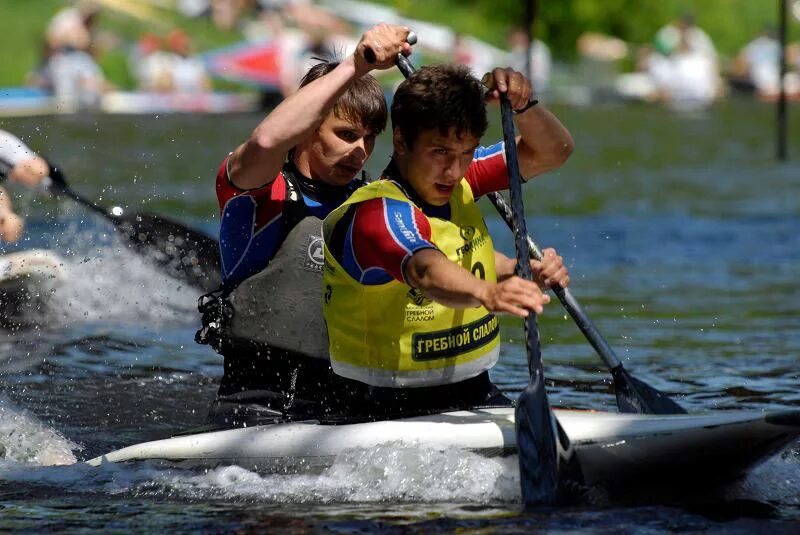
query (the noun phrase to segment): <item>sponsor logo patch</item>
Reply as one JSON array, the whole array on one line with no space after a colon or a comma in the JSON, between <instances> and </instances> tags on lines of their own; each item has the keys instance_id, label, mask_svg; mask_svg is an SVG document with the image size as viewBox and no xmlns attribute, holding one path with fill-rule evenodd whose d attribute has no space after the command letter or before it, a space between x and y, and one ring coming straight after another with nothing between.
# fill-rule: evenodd
<instances>
[{"instance_id":1,"label":"sponsor logo patch","mask_svg":"<svg viewBox=\"0 0 800 535\"><path fill-rule=\"evenodd\" d=\"M497 338L499 331L499 321L492 313L483 318L467 325L445 330L421 334L413 334L412 339L412 359L416 361L424 361L454 357L464 354L488 344Z\"/></svg>"},{"instance_id":2,"label":"sponsor logo patch","mask_svg":"<svg viewBox=\"0 0 800 535\"><path fill-rule=\"evenodd\" d=\"M476 232L475 228L470 226L460 227L460 234L462 238L465 242L469 242L473 239Z\"/></svg>"},{"instance_id":3,"label":"sponsor logo patch","mask_svg":"<svg viewBox=\"0 0 800 535\"><path fill-rule=\"evenodd\" d=\"M306 250L306 254L303 260L303 267L311 271L321 272L324 264L324 254L323 241L321 237L313 236L309 236L310 240Z\"/></svg>"},{"instance_id":4,"label":"sponsor logo patch","mask_svg":"<svg viewBox=\"0 0 800 535\"><path fill-rule=\"evenodd\" d=\"M411 288L407 294L407 297L417 306L421 307L426 306L432 303L431 299L426 298L422 292L415 288Z\"/></svg>"},{"instance_id":5,"label":"sponsor logo patch","mask_svg":"<svg viewBox=\"0 0 800 535\"><path fill-rule=\"evenodd\" d=\"M465 242L462 246L456 249L457 254L459 257L470 254L484 244L487 239L487 235L478 233L476 228L470 226L460 227L460 235Z\"/></svg>"}]
</instances>

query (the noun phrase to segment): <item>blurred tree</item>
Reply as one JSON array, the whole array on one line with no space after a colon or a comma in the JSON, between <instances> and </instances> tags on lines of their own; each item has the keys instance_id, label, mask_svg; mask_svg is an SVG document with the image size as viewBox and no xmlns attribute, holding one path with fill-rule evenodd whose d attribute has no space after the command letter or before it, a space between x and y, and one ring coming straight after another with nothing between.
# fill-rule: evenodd
<instances>
[{"instance_id":1,"label":"blurred tree","mask_svg":"<svg viewBox=\"0 0 800 535\"><path fill-rule=\"evenodd\" d=\"M577 38L585 31L605 33L635 44L650 43L659 28L685 13L693 13L697 24L711 36L717 48L723 55L732 56L767 23L777 24L777 0L630 0L537 0L538 4L535 32L537 36L547 42L557 57L570 60L576 56L575 45ZM373 0L379 3L392 6L407 16L446 24L462 32L472 34L498 46L505 46L505 37L508 29L524 20L525 4L528 0L427 0L423 2L408 0ZM800 24L794 18L790 25L789 40L800 39Z\"/></svg>"}]
</instances>

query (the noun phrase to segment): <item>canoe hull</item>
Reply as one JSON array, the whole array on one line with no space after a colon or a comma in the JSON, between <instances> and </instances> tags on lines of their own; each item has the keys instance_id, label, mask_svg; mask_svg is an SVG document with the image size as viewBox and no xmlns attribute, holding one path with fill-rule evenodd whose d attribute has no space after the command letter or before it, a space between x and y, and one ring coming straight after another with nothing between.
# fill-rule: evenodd
<instances>
[{"instance_id":1,"label":"canoe hull","mask_svg":"<svg viewBox=\"0 0 800 535\"><path fill-rule=\"evenodd\" d=\"M633 486L657 475L661 480L718 482L735 479L800 436L800 411L777 413L746 411L719 412L703 415L678 415L660 416L556 410L556 416L572 443L574 458L572 464L573 476L586 485ZM259 472L315 471L331 465L337 456L348 450L374 448L386 444L427 447L442 450L457 448L473 451L485 456L511 455L516 453L513 408L489 408L436 414L397 420L339 425L327 425L314 422L297 422L201 433L134 445L88 460L91 465L128 461L157 460L204 466L234 464Z\"/></svg>"}]
</instances>

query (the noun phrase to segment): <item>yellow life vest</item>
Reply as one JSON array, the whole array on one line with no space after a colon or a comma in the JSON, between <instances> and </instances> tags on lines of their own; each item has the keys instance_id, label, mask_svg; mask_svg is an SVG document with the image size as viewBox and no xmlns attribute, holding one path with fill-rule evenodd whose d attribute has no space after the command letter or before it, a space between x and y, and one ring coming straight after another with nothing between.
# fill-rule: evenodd
<instances>
[{"instance_id":1,"label":"yellow life vest","mask_svg":"<svg viewBox=\"0 0 800 535\"><path fill-rule=\"evenodd\" d=\"M324 316L328 327L330 354L333 370L339 375L375 386L388 387L414 387L440 385L463 381L488 370L496 363L499 352L499 320L483 307L454 309L425 298L420 291L394 279L387 283L378 285L364 285L352 278L331 254L329 246L334 227L352 206L370 199L384 197L412 203L394 182L383 179L360 188L341 206L329 214L323 222L324 256ZM451 220L429 217L432 233L431 241L451 260L481 278L496 281L493 243L468 185L463 179L455 188L450 200Z\"/></svg>"}]
</instances>

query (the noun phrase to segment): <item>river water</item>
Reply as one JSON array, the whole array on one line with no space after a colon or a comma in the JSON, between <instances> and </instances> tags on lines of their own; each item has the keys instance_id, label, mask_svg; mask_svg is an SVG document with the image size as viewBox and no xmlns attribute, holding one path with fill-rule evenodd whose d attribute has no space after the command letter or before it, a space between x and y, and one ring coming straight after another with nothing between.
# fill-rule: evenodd
<instances>
[{"instance_id":1,"label":"river water","mask_svg":"<svg viewBox=\"0 0 800 535\"><path fill-rule=\"evenodd\" d=\"M194 343L196 291L165 275L119 243L112 228L73 204L20 192L16 205L30 217L26 240L1 252L44 247L63 256L65 277L49 288L47 314L40 328L0 332L0 440L6 452L0 463L0 525L3 530L63 529L228 531L249 530L424 530L487 529L500 531L571 530L659 532L676 530L793 531L800 519L800 444L794 444L727 491L724 499L713 504L606 504L527 512L520 511L516 461L417 448L411 456L388 450L347 453L319 475L259 475L234 466L204 472L146 465L89 467L78 462L125 445L158 438L201 424L222 370L220 356ZM800 122L795 109L790 129L794 163L774 163L772 107L734 100L705 113L683 114L644 106L554 109L575 135L577 151L563 168L525 186L530 232L541 246L555 246L564 256L572 273L572 291L635 376L671 394L690 411L799 408L800 402ZM11 130L63 167L73 188L102 203L165 214L213 234L218 222L213 177L221 159L258 123L259 115L228 116L56 117L0 120L0 128ZM554 406L614 410L614 399L602 364L555 300L540 321L550 400ZM520 323L503 319L504 350L492 378L514 396L527 381ZM513 255L511 236L488 206L484 207L497 247ZM390 150L384 135L368 168L378 173ZM487 141L500 138L496 117Z\"/></svg>"}]
</instances>

